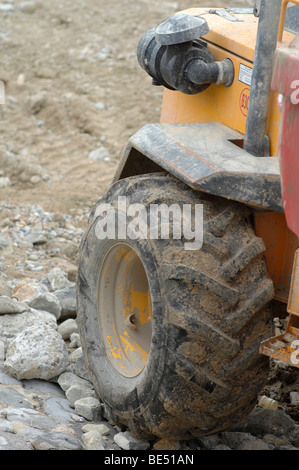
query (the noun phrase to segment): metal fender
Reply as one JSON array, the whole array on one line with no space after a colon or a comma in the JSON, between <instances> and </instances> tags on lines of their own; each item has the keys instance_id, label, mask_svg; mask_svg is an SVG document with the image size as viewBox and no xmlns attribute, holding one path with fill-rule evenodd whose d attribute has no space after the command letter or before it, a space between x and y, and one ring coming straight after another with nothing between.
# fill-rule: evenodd
<instances>
[{"instance_id":1,"label":"metal fender","mask_svg":"<svg viewBox=\"0 0 299 470\"><path fill-rule=\"evenodd\" d=\"M115 175L114 181L130 176L161 171L169 172L187 185L196 190L238 201L254 207L283 213L281 194L280 171L278 157L254 157L243 149L243 135L219 123L188 123L186 124L148 124L142 128L130 138L128 143L121 153L120 163Z\"/></svg>"}]
</instances>

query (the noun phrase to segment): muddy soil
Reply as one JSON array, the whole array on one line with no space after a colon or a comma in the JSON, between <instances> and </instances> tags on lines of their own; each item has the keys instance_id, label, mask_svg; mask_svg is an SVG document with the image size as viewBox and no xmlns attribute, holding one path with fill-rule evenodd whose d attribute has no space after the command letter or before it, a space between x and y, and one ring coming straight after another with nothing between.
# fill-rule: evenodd
<instances>
[{"instance_id":1,"label":"muddy soil","mask_svg":"<svg viewBox=\"0 0 299 470\"><path fill-rule=\"evenodd\" d=\"M12 201L17 204L39 204L46 210L63 212L92 206L108 187L118 162L120 150L131 135L146 123L159 121L160 108L163 89L151 86L151 79L141 69L136 59L136 48L142 34L177 11L194 6L209 6L210 2L193 1L121 0L98 1L90 0L53 0L49 2L45 0L22 1L16 0L11 2L11 11L0 11L0 79L5 83L6 103L0 107L0 176L9 177L12 183L0 189L0 201ZM105 161L98 162L88 159L90 152L102 147L107 150ZM230 5L252 5L254 1L230 1ZM214 0L213 5L222 6L227 2Z\"/></svg>"},{"instance_id":2,"label":"muddy soil","mask_svg":"<svg viewBox=\"0 0 299 470\"><path fill-rule=\"evenodd\" d=\"M77 217L79 227L86 228L88 215L95 202L102 196L110 184L119 160L120 151L130 136L146 123L159 122L163 88L151 86L151 80L139 66L136 56L138 42L144 33L178 11L194 6L209 6L209 2L194 1L122 0L97 1L91 0L51 0L34 0L28 1L12 0L7 3L0 3L0 80L5 84L5 104L0 106L0 227L10 214L2 204L25 205L39 205L46 211L70 214ZM5 255L6 275L10 278L15 277L14 267L18 261L22 261L23 253L15 249L11 256ZM90 153L98 149L103 159L99 162L89 158ZM230 5L253 5L253 1L230 1ZM224 6L224 1L214 0L213 5Z\"/></svg>"}]
</instances>

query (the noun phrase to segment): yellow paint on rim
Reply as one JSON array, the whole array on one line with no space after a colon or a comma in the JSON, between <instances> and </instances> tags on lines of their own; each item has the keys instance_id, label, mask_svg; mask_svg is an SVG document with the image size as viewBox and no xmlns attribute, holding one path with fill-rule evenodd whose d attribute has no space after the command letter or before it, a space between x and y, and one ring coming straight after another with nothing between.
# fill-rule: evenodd
<instances>
[{"instance_id":1,"label":"yellow paint on rim","mask_svg":"<svg viewBox=\"0 0 299 470\"><path fill-rule=\"evenodd\" d=\"M98 317L107 356L117 371L127 377L134 377L141 373L148 361L151 342L153 313L148 279L142 262L136 251L126 243L118 242L108 252L100 270L98 296Z\"/></svg>"}]
</instances>

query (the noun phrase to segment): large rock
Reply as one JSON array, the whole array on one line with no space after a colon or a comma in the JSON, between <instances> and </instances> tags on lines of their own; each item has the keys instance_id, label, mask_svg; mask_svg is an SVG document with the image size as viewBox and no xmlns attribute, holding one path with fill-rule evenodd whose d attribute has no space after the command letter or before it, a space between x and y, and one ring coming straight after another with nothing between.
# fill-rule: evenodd
<instances>
[{"instance_id":1,"label":"large rock","mask_svg":"<svg viewBox=\"0 0 299 470\"><path fill-rule=\"evenodd\" d=\"M244 427L244 431L250 433L255 436L270 434L274 435L278 437L285 435L286 436L296 427L296 423L284 411L280 410L260 409L258 406L251 414L248 419Z\"/></svg>"},{"instance_id":2,"label":"large rock","mask_svg":"<svg viewBox=\"0 0 299 470\"><path fill-rule=\"evenodd\" d=\"M65 288L58 290L55 291L55 295L59 301L61 306L61 313L60 320L63 320L71 317L74 318L76 317L76 312L77 308L76 303L76 286L75 284L71 284L71 285Z\"/></svg>"},{"instance_id":3,"label":"large rock","mask_svg":"<svg viewBox=\"0 0 299 470\"><path fill-rule=\"evenodd\" d=\"M0 315L0 336L3 341L5 345L13 339L24 330L30 327L31 328L40 325L41 327L44 326L57 330L57 323L56 319L54 315L48 312L44 311L40 311L30 308L21 314L12 314Z\"/></svg>"},{"instance_id":4,"label":"large rock","mask_svg":"<svg viewBox=\"0 0 299 470\"><path fill-rule=\"evenodd\" d=\"M38 325L26 329L18 335L15 338L8 346L5 363L5 366L8 372L19 380L36 378L44 380L49 380L61 374L69 364L69 359L66 346L60 334L54 329L42 325Z\"/></svg>"},{"instance_id":5,"label":"large rock","mask_svg":"<svg viewBox=\"0 0 299 470\"><path fill-rule=\"evenodd\" d=\"M61 307L59 302L57 298L53 293L49 292L48 288L44 284L40 284L34 280L24 280L19 283L13 290L13 295L18 301L27 303L31 307L37 310L43 310L51 313L55 315L56 319L59 319L61 314Z\"/></svg>"},{"instance_id":6,"label":"large rock","mask_svg":"<svg viewBox=\"0 0 299 470\"><path fill-rule=\"evenodd\" d=\"M1 315L5 314L16 313L21 313L27 310L28 310L28 306L26 304L19 302L14 299L11 299L10 297L2 295L1 297L0 295L0 313Z\"/></svg>"},{"instance_id":7,"label":"large rock","mask_svg":"<svg viewBox=\"0 0 299 470\"><path fill-rule=\"evenodd\" d=\"M47 287L50 292L53 292L57 290L61 290L66 288L72 285L72 283L68 280L67 275L62 269L58 268L54 268L42 279L42 283Z\"/></svg>"}]
</instances>

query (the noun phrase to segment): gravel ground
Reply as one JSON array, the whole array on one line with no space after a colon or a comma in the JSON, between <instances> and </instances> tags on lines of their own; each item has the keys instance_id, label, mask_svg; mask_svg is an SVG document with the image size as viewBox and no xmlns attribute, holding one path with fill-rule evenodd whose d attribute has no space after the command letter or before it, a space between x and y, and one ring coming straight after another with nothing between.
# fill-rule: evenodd
<instances>
[{"instance_id":1,"label":"gravel ground","mask_svg":"<svg viewBox=\"0 0 299 470\"><path fill-rule=\"evenodd\" d=\"M27 449L84 450L179 450L193 452L200 450L294 450L299 448L299 382L297 370L272 360L268 381L261 395L272 399L268 404L276 409L262 408L258 403L249 418L236 428L214 435L188 441L172 441L161 439L151 442L140 441L132 436L129 430L110 422L104 405L96 395L84 365L76 321L75 281L77 252L83 232L79 222L87 215L82 210L72 215L45 211L39 206L22 206L2 204L0 208L3 224L0 234L0 262L2 269L0 280L0 449ZM18 256L14 267L15 277L8 276L12 268L8 262L13 253ZM283 328L285 322L275 319L276 329Z\"/></svg>"}]
</instances>

